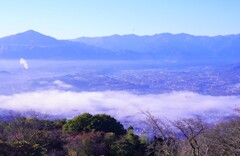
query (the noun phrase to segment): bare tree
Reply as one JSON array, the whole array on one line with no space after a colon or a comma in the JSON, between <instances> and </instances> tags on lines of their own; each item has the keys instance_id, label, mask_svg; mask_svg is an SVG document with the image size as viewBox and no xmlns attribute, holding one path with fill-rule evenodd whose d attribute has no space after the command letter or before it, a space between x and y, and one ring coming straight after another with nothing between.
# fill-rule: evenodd
<instances>
[{"instance_id":1,"label":"bare tree","mask_svg":"<svg viewBox=\"0 0 240 156\"><path fill-rule=\"evenodd\" d=\"M149 134L154 137L154 141L156 144L154 145L156 149L155 154L156 155L164 155L175 156L177 151L178 145L178 138L176 134L168 123L161 120L152 115L149 111L142 112L142 114L146 117L146 121L145 119L144 123L147 127L146 128L145 133Z\"/></svg>"},{"instance_id":2,"label":"bare tree","mask_svg":"<svg viewBox=\"0 0 240 156\"><path fill-rule=\"evenodd\" d=\"M221 155L231 155L236 156L240 155L240 120L238 119L231 119L233 120L223 122L218 124L212 128L211 135L210 137L213 137L214 141L211 147L212 153L216 155L216 151L218 151L218 154Z\"/></svg>"},{"instance_id":3,"label":"bare tree","mask_svg":"<svg viewBox=\"0 0 240 156\"><path fill-rule=\"evenodd\" d=\"M204 145L206 148L205 144L206 140L204 133L205 135L208 126L200 119L199 118L197 119L184 119L173 122L173 125L179 130L181 134L185 139L186 143L190 145L191 148L190 149L189 154L191 155L198 156L203 155L207 155L208 149L207 151L206 149L204 154L202 153ZM187 152L188 152L187 149L183 149Z\"/></svg>"},{"instance_id":4,"label":"bare tree","mask_svg":"<svg viewBox=\"0 0 240 156\"><path fill-rule=\"evenodd\" d=\"M171 121L164 121L159 119L154 116L148 111L141 113L145 115L146 119L144 122L147 126L146 133L149 134L155 138L153 144L154 148L151 148L156 152L152 155L168 155L191 156L197 156L220 155L229 155L236 156L240 155L240 122L239 109L236 109L236 114L232 115L228 120L222 121L218 123L214 123L208 124L200 118L182 119L173 122Z\"/></svg>"}]
</instances>

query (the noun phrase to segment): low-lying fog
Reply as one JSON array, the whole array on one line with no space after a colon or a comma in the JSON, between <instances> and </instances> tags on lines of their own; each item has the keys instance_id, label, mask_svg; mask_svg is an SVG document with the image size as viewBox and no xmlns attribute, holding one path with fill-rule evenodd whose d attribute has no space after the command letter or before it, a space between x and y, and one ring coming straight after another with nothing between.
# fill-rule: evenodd
<instances>
[{"instance_id":1,"label":"low-lying fog","mask_svg":"<svg viewBox=\"0 0 240 156\"><path fill-rule=\"evenodd\" d=\"M4 109L9 109L19 111L23 111L32 110L48 114L61 115L65 117L72 117L80 113L87 112L95 114L98 113L104 113L109 114L119 119L123 120L131 116L131 118L136 119L141 118L140 111L150 111L154 114L169 119L176 119L185 117L189 117L193 115L201 115L208 118L213 117L229 115L240 102L240 98L236 96L223 96L219 97L209 96L188 92L175 92L163 94L152 94L138 95L127 92L121 91L86 92L73 92L67 91L47 90L49 91L44 91L24 93L5 96L0 96L0 107Z\"/></svg>"},{"instance_id":2,"label":"low-lying fog","mask_svg":"<svg viewBox=\"0 0 240 156\"><path fill-rule=\"evenodd\" d=\"M142 116L140 111L149 111L158 116L173 120L176 119L198 115L200 115L208 119L220 117L225 117L232 114L234 108L239 107L240 97L235 95L227 95L215 96L193 92L188 90L180 90L164 92L148 92L151 88L145 89L143 83L137 85L131 82L131 90L125 90L130 83L121 79L121 83L116 80L108 79L107 81L97 78L94 83L80 90L77 90L75 84L80 88L85 85L83 80L80 84L80 77L77 77L78 81L72 78L66 82L55 77L66 77L72 74L87 74L90 81L93 73L97 73L103 76L111 74L127 70L135 70L158 69L167 68L160 63L154 63L146 62L142 63L126 62L106 62L84 61L79 62L63 61L29 61L22 59L20 60L4 61L0 60L0 109L20 111L25 111L32 110L38 112L70 118L80 113L87 112L94 114L99 113L104 113L109 114L121 120L139 120ZM135 87L140 86L137 90L144 90L144 92L134 92ZM46 86L38 86L44 82ZM121 87L122 83L127 87ZM39 82L36 88L36 81ZM48 82L52 82L50 87ZM98 85L97 90L95 87ZM149 82L156 80L154 79Z\"/></svg>"}]
</instances>

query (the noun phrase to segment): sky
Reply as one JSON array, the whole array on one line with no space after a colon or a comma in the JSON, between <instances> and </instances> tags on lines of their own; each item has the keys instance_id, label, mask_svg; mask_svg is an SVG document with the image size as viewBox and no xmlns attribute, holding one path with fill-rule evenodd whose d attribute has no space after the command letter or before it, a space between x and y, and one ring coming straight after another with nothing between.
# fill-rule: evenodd
<instances>
[{"instance_id":1,"label":"sky","mask_svg":"<svg viewBox=\"0 0 240 156\"><path fill-rule=\"evenodd\" d=\"M236 34L240 33L240 0L40 0L36 1L30 0L14 0L8 1L4 0L0 0L0 37L18 33L31 29L50 36L60 39L71 39L84 36L92 37L99 36L106 36L116 34L126 34L149 35L168 32L173 34L180 33L186 33L194 35L206 35L211 36L231 34Z\"/></svg>"}]
</instances>

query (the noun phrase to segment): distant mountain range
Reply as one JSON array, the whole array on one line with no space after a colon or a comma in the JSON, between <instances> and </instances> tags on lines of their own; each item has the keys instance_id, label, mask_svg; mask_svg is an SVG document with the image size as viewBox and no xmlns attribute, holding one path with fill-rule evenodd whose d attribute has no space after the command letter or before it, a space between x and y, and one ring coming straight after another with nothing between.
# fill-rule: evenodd
<instances>
[{"instance_id":1,"label":"distant mountain range","mask_svg":"<svg viewBox=\"0 0 240 156\"><path fill-rule=\"evenodd\" d=\"M72 59L107 59L111 58L112 54L110 51L85 44L66 40L58 40L52 37L44 35L32 30L30 30L25 32L14 35L8 36L0 39L0 59L18 59L22 57L28 59L61 59L65 60Z\"/></svg>"},{"instance_id":2,"label":"distant mountain range","mask_svg":"<svg viewBox=\"0 0 240 156\"><path fill-rule=\"evenodd\" d=\"M219 62L234 62L240 60L240 34L238 35L214 36L215 37L203 36L195 36L187 34L176 34L165 33L149 36L125 35L122 36L117 35L102 37L83 37L75 39L74 41L77 41L98 47L114 51L119 53L128 51L131 52L136 52L140 54L148 54L149 58L163 60L171 62L188 61Z\"/></svg>"},{"instance_id":3,"label":"distant mountain range","mask_svg":"<svg viewBox=\"0 0 240 156\"><path fill-rule=\"evenodd\" d=\"M32 30L30 30L25 32L5 37L0 39L0 59L18 59L22 57L28 59L60 59L67 60L71 59L80 60L92 59L111 60L155 60L170 63L181 63L185 62L194 63L192 62L213 63L217 62L232 63L240 61L240 35L236 35L216 36L212 37L206 36L195 36L187 34L174 34L166 33L149 36L125 35L121 36L117 35L102 37L83 37L71 40L60 40L44 35Z\"/></svg>"}]
</instances>

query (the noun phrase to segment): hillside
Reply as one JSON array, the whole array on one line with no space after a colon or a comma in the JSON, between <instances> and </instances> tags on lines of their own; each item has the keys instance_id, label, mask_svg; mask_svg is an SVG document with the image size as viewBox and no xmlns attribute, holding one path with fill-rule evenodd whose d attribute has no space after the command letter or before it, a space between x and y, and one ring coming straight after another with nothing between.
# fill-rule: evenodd
<instances>
[{"instance_id":1,"label":"hillside","mask_svg":"<svg viewBox=\"0 0 240 156\"><path fill-rule=\"evenodd\" d=\"M236 35L216 36L212 37L208 36L195 36L187 34L176 34L164 33L150 36L124 35L123 36L117 35L102 37L83 37L72 40L87 44L121 53L128 51L130 51L151 56L151 58L163 60L167 62L184 62L188 61L217 62L233 62L239 60L240 56L240 35Z\"/></svg>"},{"instance_id":2,"label":"hillside","mask_svg":"<svg viewBox=\"0 0 240 156\"><path fill-rule=\"evenodd\" d=\"M32 59L42 59L49 60L47 59L76 60L134 60L132 61L141 60L154 60L159 62L175 64L179 63L196 64L201 64L205 65L217 63L234 63L240 61L240 35L236 35L216 36L212 37L206 36L195 36L187 34L173 34L167 33L148 36L127 35L119 36L121 35L116 35L104 37L84 37L72 40L59 40L49 36L44 35L33 30L30 30L25 32L1 38L0 39L0 59L17 59L21 58Z\"/></svg>"},{"instance_id":3,"label":"hillside","mask_svg":"<svg viewBox=\"0 0 240 156\"><path fill-rule=\"evenodd\" d=\"M61 59L65 60L70 59L108 59L109 57L113 58L111 53L109 51L82 43L75 43L70 41L62 40L58 40L54 38L44 35L32 30L30 30L25 32L14 35L8 36L0 39L0 59L18 59L22 57L28 59Z\"/></svg>"}]
</instances>

